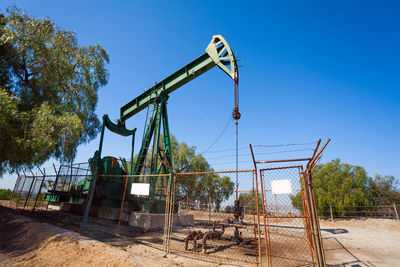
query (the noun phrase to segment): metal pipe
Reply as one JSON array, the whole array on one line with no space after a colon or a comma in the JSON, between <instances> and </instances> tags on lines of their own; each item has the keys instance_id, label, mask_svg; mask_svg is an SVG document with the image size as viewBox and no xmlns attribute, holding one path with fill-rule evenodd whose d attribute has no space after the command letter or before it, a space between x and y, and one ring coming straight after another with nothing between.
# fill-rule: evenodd
<instances>
[{"instance_id":1,"label":"metal pipe","mask_svg":"<svg viewBox=\"0 0 400 267\"><path fill-rule=\"evenodd\" d=\"M260 171L275 170L286 169L295 168L299 168L302 166L300 165L295 165L293 166L288 166L280 167L268 168L264 168L260 169Z\"/></svg>"},{"instance_id":2,"label":"metal pipe","mask_svg":"<svg viewBox=\"0 0 400 267\"><path fill-rule=\"evenodd\" d=\"M312 185L312 179L310 170L309 168L306 172L309 178L308 177L310 188L310 199L312 204L311 208L312 212L311 214L314 226L316 227L313 229L317 231L315 231L316 239L316 246L318 255L317 259L320 267L326 267L324 251L323 247L322 238L320 234L320 232L319 219L317 214L315 197ZM321 153L326 146L328 142L329 143L330 139L329 139L325 145L320 151Z\"/></svg>"},{"instance_id":3,"label":"metal pipe","mask_svg":"<svg viewBox=\"0 0 400 267\"><path fill-rule=\"evenodd\" d=\"M165 256L168 254L169 233L169 221L170 217L169 216L170 194L172 180L170 172L169 178L167 182L169 186L167 187L166 198L166 203L164 221L164 252L166 253Z\"/></svg>"},{"instance_id":4,"label":"metal pipe","mask_svg":"<svg viewBox=\"0 0 400 267\"><path fill-rule=\"evenodd\" d=\"M262 202L264 216L263 214L264 225L264 229L265 233L264 232L265 240L266 251L267 261L267 265L268 267L271 263L270 252L271 251L269 234L270 234L269 225L268 211L264 196L264 187L263 183L264 177L261 171L260 172L260 180L262 191ZM265 220L266 218L266 222Z\"/></svg>"},{"instance_id":5,"label":"metal pipe","mask_svg":"<svg viewBox=\"0 0 400 267\"><path fill-rule=\"evenodd\" d=\"M91 204L93 197L95 189L96 182L98 174L97 165L98 163L96 158L96 162L94 162L95 166L94 167L96 168L94 174L92 171L92 180L90 184L89 191L89 193L85 209L85 211L83 219L81 226L81 230L83 230L86 224L88 217L90 209Z\"/></svg>"},{"instance_id":6,"label":"metal pipe","mask_svg":"<svg viewBox=\"0 0 400 267\"><path fill-rule=\"evenodd\" d=\"M258 262L247 260L246 260L239 258L234 258L221 256L213 254L207 254L207 257L210 257L222 259L233 261L244 262L242 263L258 264ZM174 248L170 250L173 251L186 253L188 253L196 255L201 255L197 252L177 249L178 248Z\"/></svg>"},{"instance_id":7,"label":"metal pipe","mask_svg":"<svg viewBox=\"0 0 400 267\"><path fill-rule=\"evenodd\" d=\"M125 182L123 195L121 204L119 216L118 221L116 232L117 236L119 233L120 223L122 215L124 204L124 203L126 192L128 180L128 177L126 177Z\"/></svg>"},{"instance_id":8,"label":"metal pipe","mask_svg":"<svg viewBox=\"0 0 400 267\"><path fill-rule=\"evenodd\" d=\"M72 162L71 160L71 165L70 166L71 170L70 174L71 173L70 178L69 185L68 183L67 191L69 191L71 187L72 179L73 175L72 170Z\"/></svg>"},{"instance_id":9,"label":"metal pipe","mask_svg":"<svg viewBox=\"0 0 400 267\"><path fill-rule=\"evenodd\" d=\"M315 162L315 158L316 160L319 156L324 150L328 144L331 140L332 139L328 139L327 141L315 157L314 160ZM312 161L310 165L313 165L313 163Z\"/></svg>"},{"instance_id":10,"label":"metal pipe","mask_svg":"<svg viewBox=\"0 0 400 267\"><path fill-rule=\"evenodd\" d=\"M239 173L248 172L252 172L255 170L241 170L235 171L235 170L233 171L216 171L200 172L195 172L179 173L175 173L175 175L187 175L204 174L214 174L223 173L221 174L226 173Z\"/></svg>"},{"instance_id":11,"label":"metal pipe","mask_svg":"<svg viewBox=\"0 0 400 267\"><path fill-rule=\"evenodd\" d=\"M43 174L43 176L40 186L39 191L35 199L35 202L31 212L32 213L34 212L38 199L40 195L43 184L45 180L46 175L45 172L45 168L43 173L42 171L41 171L39 167L38 166L39 171Z\"/></svg>"},{"instance_id":12,"label":"metal pipe","mask_svg":"<svg viewBox=\"0 0 400 267\"><path fill-rule=\"evenodd\" d=\"M275 220L276 224L276 233L278 233L278 217L277 213L278 215L277 210L277 198L276 194L274 194L275 198L275 216L276 222Z\"/></svg>"},{"instance_id":13,"label":"metal pipe","mask_svg":"<svg viewBox=\"0 0 400 267\"><path fill-rule=\"evenodd\" d=\"M293 218L291 219L296 218L301 218L299 219L303 218L307 218L307 216L268 216L268 217L273 219L276 218L280 219L289 218Z\"/></svg>"},{"instance_id":14,"label":"metal pipe","mask_svg":"<svg viewBox=\"0 0 400 267\"><path fill-rule=\"evenodd\" d=\"M303 158L301 159L291 159L281 160L265 161L260 161L256 162L257 164L272 163L290 162L301 161L308 161L312 159L310 158Z\"/></svg>"},{"instance_id":15,"label":"metal pipe","mask_svg":"<svg viewBox=\"0 0 400 267\"><path fill-rule=\"evenodd\" d=\"M317 156L319 157L315 159L315 162L314 160L310 167L312 169L316 164L322 157L322 155L319 155L321 156Z\"/></svg>"},{"instance_id":16,"label":"metal pipe","mask_svg":"<svg viewBox=\"0 0 400 267\"><path fill-rule=\"evenodd\" d=\"M254 234L255 241L257 240L256 233L256 229L255 214L256 214L255 209L255 198L254 181L254 171L253 173L253 181L252 198L252 208L253 218Z\"/></svg>"},{"instance_id":17,"label":"metal pipe","mask_svg":"<svg viewBox=\"0 0 400 267\"><path fill-rule=\"evenodd\" d=\"M20 173L17 173L18 177L17 175L17 180L14 186L14 187L9 203L9 207L11 207L11 203L14 198L15 192L17 189L20 182L21 178L19 174Z\"/></svg>"},{"instance_id":18,"label":"metal pipe","mask_svg":"<svg viewBox=\"0 0 400 267\"><path fill-rule=\"evenodd\" d=\"M318 150L319 146L321 142L321 139L319 139L317 143L316 148L315 148L312 156L310 161L307 163L307 167L308 167L310 163L314 158L315 155Z\"/></svg>"},{"instance_id":19,"label":"metal pipe","mask_svg":"<svg viewBox=\"0 0 400 267\"><path fill-rule=\"evenodd\" d=\"M158 174L150 175L152 174L146 175L113 175L101 174L97 176L102 177L118 177L116 178L125 177L131 178L134 177L156 177L163 176L167 176L170 174ZM83 174L82 176L84 176Z\"/></svg>"},{"instance_id":20,"label":"metal pipe","mask_svg":"<svg viewBox=\"0 0 400 267\"><path fill-rule=\"evenodd\" d=\"M26 179L26 174L24 170L21 171L25 174L24 175L25 179L24 179L20 192L18 194L18 198L16 204L16 209L18 206L21 195L23 189L27 178Z\"/></svg>"},{"instance_id":21,"label":"metal pipe","mask_svg":"<svg viewBox=\"0 0 400 267\"><path fill-rule=\"evenodd\" d=\"M59 175L61 170L61 166L60 164L58 172L56 172L56 178L53 186L53 190L56 190L57 185L59 177ZM55 169L55 166L53 162L53 166Z\"/></svg>"},{"instance_id":22,"label":"metal pipe","mask_svg":"<svg viewBox=\"0 0 400 267\"><path fill-rule=\"evenodd\" d=\"M303 202L307 205L305 206L307 206L305 210L307 211L308 223L309 236L310 244L312 248L313 266L314 264L314 258L318 258L316 245L315 232L315 226L314 221L312 215L313 211L312 210L312 201L310 195L310 183L308 179L308 175L307 173L303 171L302 173L305 186L304 185L305 191L305 197L306 201ZM307 167L306 171L309 170Z\"/></svg>"},{"instance_id":23,"label":"metal pipe","mask_svg":"<svg viewBox=\"0 0 400 267\"><path fill-rule=\"evenodd\" d=\"M259 257L258 261L260 265L262 264L261 245L260 223L259 204L258 182L257 175L257 167L253 151L252 146L253 145L249 144L252 157L254 165L255 171L254 170L255 174L256 190L256 196L257 219L257 223L258 241L258 253ZM265 226L265 223L264 224Z\"/></svg>"},{"instance_id":24,"label":"metal pipe","mask_svg":"<svg viewBox=\"0 0 400 267\"><path fill-rule=\"evenodd\" d=\"M174 211L173 206L174 208L175 200L176 182L176 178L174 174L172 172L171 174L173 185L173 191L171 192L172 204L172 206L170 203L170 215L169 232L168 241L169 239L168 246L168 253L169 251L170 246L172 231L173 227L174 213L173 213Z\"/></svg>"},{"instance_id":25,"label":"metal pipe","mask_svg":"<svg viewBox=\"0 0 400 267\"><path fill-rule=\"evenodd\" d=\"M26 205L31 194L31 191L33 186L35 182L35 177L31 169L30 170L33 176L34 177L30 186L29 191L27 197L25 201L24 207L23 209L25 210Z\"/></svg>"},{"instance_id":26,"label":"metal pipe","mask_svg":"<svg viewBox=\"0 0 400 267\"><path fill-rule=\"evenodd\" d=\"M313 245L311 233L311 226L309 214L309 209L308 205L306 201L307 197L306 190L306 183L305 176L303 171L303 167L299 168L299 173L300 179L302 183L302 192L301 190L302 197L302 201L304 216L305 216L304 221L305 229L305 233L307 237L308 243L310 249L313 265L314 267L315 265L315 260L316 254Z\"/></svg>"}]
</instances>

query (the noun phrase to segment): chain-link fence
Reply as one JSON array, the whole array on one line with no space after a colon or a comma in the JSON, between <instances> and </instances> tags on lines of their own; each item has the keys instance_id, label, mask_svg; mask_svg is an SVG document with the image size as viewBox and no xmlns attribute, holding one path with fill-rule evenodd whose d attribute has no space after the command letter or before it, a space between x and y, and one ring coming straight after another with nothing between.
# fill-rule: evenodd
<instances>
[{"instance_id":1,"label":"chain-link fence","mask_svg":"<svg viewBox=\"0 0 400 267\"><path fill-rule=\"evenodd\" d=\"M180 226L171 228L168 247L170 251L189 254L199 257L209 257L219 261L234 261L251 264L258 264L258 251L259 236L257 235L254 205L253 180L254 171L229 171L223 172L181 173L174 174L175 182L175 198L178 204L178 210L174 212L173 221L178 221ZM248 207L247 215L244 211L244 206ZM236 198L240 202L235 202Z\"/></svg>"},{"instance_id":2,"label":"chain-link fence","mask_svg":"<svg viewBox=\"0 0 400 267\"><path fill-rule=\"evenodd\" d=\"M315 264L312 240L312 233L308 197L304 190L300 166L262 169L258 176L255 170L147 175L127 175L129 164L111 157L110 160L102 163L101 169L96 169L88 163L62 166L55 170L56 174L24 176L18 177L13 194L12 201L19 208L26 207L39 210L59 209L59 213L68 212L75 213L82 216L82 226L86 223L85 217L103 218L115 223L115 232L118 233L121 225L133 227L134 231L142 232L141 241L150 243L155 247L162 248L167 252L175 252L220 262L238 262L242 265L257 264L272 266L310 266ZM283 191L282 181L286 181L292 191Z\"/></svg>"},{"instance_id":3,"label":"chain-link fence","mask_svg":"<svg viewBox=\"0 0 400 267\"><path fill-rule=\"evenodd\" d=\"M144 232L156 232L164 229L164 224L166 209L166 201L167 189L170 178L170 174L148 175L133 175L119 174L111 175L102 174L98 175L92 203L90 209L102 210L98 216L117 221L117 233L120 224L130 225Z\"/></svg>"},{"instance_id":4,"label":"chain-link fence","mask_svg":"<svg viewBox=\"0 0 400 267\"><path fill-rule=\"evenodd\" d=\"M272 266L314 266L314 257L312 245L309 238L310 235L307 214L302 213L304 202L303 188L301 180L301 171L300 166L287 167L280 167L260 169L261 186L264 192L263 198L266 215L266 225L265 229L267 233L267 248L268 260Z\"/></svg>"},{"instance_id":5,"label":"chain-link fence","mask_svg":"<svg viewBox=\"0 0 400 267\"><path fill-rule=\"evenodd\" d=\"M50 171L47 174L45 169L39 169L40 174L31 172L31 175L27 175L24 171L24 175L18 175L17 179L10 202L10 205L20 209L28 209L33 211L38 210L44 210L53 209L61 211L76 211L71 206L78 203L82 204L87 199L87 194L84 189L84 183L90 183L91 176L88 163L78 163L80 164L61 165L58 169L54 168L54 172ZM64 203L72 203L67 205ZM77 210L84 210L81 208Z\"/></svg>"},{"instance_id":6,"label":"chain-link fence","mask_svg":"<svg viewBox=\"0 0 400 267\"><path fill-rule=\"evenodd\" d=\"M32 198L31 197L31 191L35 184L35 179L33 176L29 177L25 176L18 176L17 179L16 183L12 196L10 200L10 205L14 205L16 208L25 207L30 204Z\"/></svg>"}]
</instances>

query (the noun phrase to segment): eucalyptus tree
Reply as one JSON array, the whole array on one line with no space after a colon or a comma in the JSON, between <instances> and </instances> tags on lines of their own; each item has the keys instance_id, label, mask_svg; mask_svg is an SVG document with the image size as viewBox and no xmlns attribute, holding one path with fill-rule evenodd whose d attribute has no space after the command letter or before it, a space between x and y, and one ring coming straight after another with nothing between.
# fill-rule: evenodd
<instances>
[{"instance_id":1,"label":"eucalyptus tree","mask_svg":"<svg viewBox=\"0 0 400 267\"><path fill-rule=\"evenodd\" d=\"M41 19L32 17L14 7L7 10L6 14L0 17L0 50L1 54L0 67L0 174L5 171L12 172L27 166L38 165L53 157L61 161L72 161L76 154L77 146L94 139L99 131L100 123L95 112L98 99L98 89L107 84L109 76L105 66L109 61L109 57L104 48L97 44L86 46L79 46L75 33L61 28L48 18Z\"/></svg>"}]
</instances>

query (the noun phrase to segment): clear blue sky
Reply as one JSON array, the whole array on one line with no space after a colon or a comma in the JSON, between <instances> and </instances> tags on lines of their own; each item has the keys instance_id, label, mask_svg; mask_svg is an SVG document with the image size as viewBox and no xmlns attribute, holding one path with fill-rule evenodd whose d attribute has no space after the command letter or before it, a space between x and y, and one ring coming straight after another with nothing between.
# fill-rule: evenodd
<instances>
[{"instance_id":1,"label":"clear blue sky","mask_svg":"<svg viewBox=\"0 0 400 267\"><path fill-rule=\"evenodd\" d=\"M330 138L322 163L338 157L344 162L365 167L370 176L376 173L391 174L400 177L399 139L400 127L400 7L397 1L278 1L273 2L233 1L4 1L0 2L0 11L13 4L36 17L49 17L61 27L75 31L81 45L99 43L109 52L111 62L107 67L110 73L109 84L100 90L97 111L100 118L105 112L114 120L118 118L119 108L144 90L202 54L214 34L222 34L241 59L240 78L240 110L243 116L239 123L240 147L246 147L250 144L274 144L301 143ZM177 139L196 146L199 153L212 144L224 128L230 118L234 102L233 82L217 67L176 91L170 97L168 106L170 129ZM105 137L104 154L128 157L130 140L107 132ZM204 154L216 169L234 169L234 150L221 153ZM311 150L269 155L260 153L278 152L289 148L261 149L256 150L258 159L277 159L309 155ZM212 150L234 149L234 127L232 123ZM137 127L136 152L139 147L143 131L145 111L127 121L128 128ZM87 161L99 144L99 138L80 148L76 161ZM251 168L249 149L241 149L240 168ZM12 187L15 180L7 176L0 181L0 187Z\"/></svg>"}]
</instances>

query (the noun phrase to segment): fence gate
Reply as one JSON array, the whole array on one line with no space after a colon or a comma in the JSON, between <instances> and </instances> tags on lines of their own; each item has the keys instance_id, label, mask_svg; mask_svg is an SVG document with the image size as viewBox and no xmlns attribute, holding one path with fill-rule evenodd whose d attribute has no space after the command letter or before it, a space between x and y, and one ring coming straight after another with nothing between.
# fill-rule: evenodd
<instances>
[{"instance_id":1,"label":"fence gate","mask_svg":"<svg viewBox=\"0 0 400 267\"><path fill-rule=\"evenodd\" d=\"M166 213L164 237L164 248L166 252L184 253L188 256L206 260L217 261L222 264L235 262L241 266L253 266L259 263L259 237L257 229L256 217L258 213L254 210L254 189L253 182L256 173L252 170L241 170L237 171L204 172L190 173L176 173L172 175L171 187L168 191L166 202ZM236 195L241 204L235 206ZM243 215L238 220L234 217L239 213ZM239 181L236 188L234 181ZM175 212L172 205L177 207Z\"/></svg>"},{"instance_id":2,"label":"fence gate","mask_svg":"<svg viewBox=\"0 0 400 267\"><path fill-rule=\"evenodd\" d=\"M266 257L262 260L268 266L315 266L317 261L317 255L315 245L314 225L311 215L310 208L314 206L310 201L308 193L310 184L306 182L307 175L302 170L302 166L286 166L284 167L277 167L260 169L260 175L259 194L261 194L264 212L264 221L260 226L265 233L265 251Z\"/></svg>"}]
</instances>

